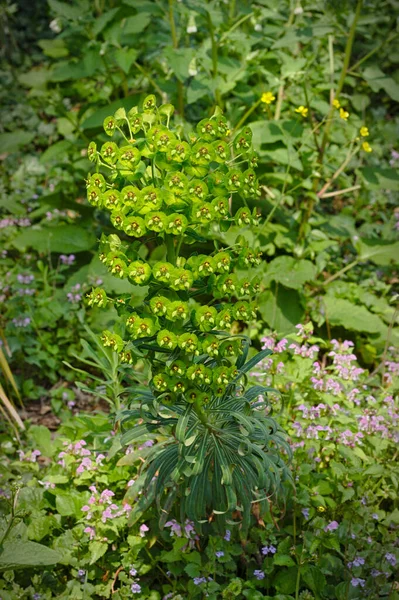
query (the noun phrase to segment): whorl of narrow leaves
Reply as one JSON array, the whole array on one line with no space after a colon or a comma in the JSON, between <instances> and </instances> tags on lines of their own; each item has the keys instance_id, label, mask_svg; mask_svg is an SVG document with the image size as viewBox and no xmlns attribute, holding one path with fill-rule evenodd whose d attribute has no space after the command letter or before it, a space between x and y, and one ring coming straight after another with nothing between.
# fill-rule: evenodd
<instances>
[{"instance_id":1,"label":"whorl of narrow leaves","mask_svg":"<svg viewBox=\"0 0 399 600\"><path fill-rule=\"evenodd\" d=\"M146 490L135 511L143 510L154 500L168 512L178 496L182 512L198 522L229 517L248 522L253 499L265 502L265 494L276 492L287 473L279 454L280 445L289 454L289 448L273 420L266 416L266 403L257 399L267 391L259 387L256 394L245 392L245 374L265 353L245 363L250 341L243 335L231 333L233 322L238 330L256 318L255 298L259 288L259 279L252 270L261 260L260 250L248 246L243 236L238 236L234 244L226 249L212 239L237 224L241 230L256 226L260 216L248 207L247 200L254 201L260 195L255 171L256 157L252 148L252 131L247 127L230 139L227 121L220 112L199 122L195 130L186 135L182 128L171 129L170 121L174 108L167 104L157 108L154 95L144 99L142 111L121 109L104 121L104 131L117 141L107 141L98 148L94 142L89 145L88 156L96 165L96 172L87 178L87 197L92 206L109 210L111 223L122 235L101 236L100 258L112 274L140 286L147 286L147 295L141 306L132 308L128 294L112 301L99 287L89 295L89 305L105 306L113 301L122 318L118 331L103 331L102 343L119 353L121 362L134 362L136 357L146 357L151 368L150 389L136 391L134 399L139 410L125 411L120 419L127 430L122 439L126 444L154 432L161 441L148 453L142 484ZM146 260L146 248L157 246L156 259ZM127 429L137 417L144 419L143 425Z\"/></svg>"}]
</instances>

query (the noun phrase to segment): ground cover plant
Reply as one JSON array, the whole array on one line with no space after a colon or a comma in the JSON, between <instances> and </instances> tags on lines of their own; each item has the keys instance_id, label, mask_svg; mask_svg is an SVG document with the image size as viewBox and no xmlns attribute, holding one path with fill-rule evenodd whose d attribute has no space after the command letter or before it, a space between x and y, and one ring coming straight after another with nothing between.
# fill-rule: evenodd
<instances>
[{"instance_id":1,"label":"ground cover plant","mask_svg":"<svg viewBox=\"0 0 399 600\"><path fill-rule=\"evenodd\" d=\"M0 190L0 396L2 456L0 470L0 598L166 598L332 599L398 598L397 420L398 364L397 262L398 250L398 51L395 1L371 2L195 2L124 0L105 2L43 0L33 4L3 1L0 8L1 61Z\"/></svg>"}]
</instances>

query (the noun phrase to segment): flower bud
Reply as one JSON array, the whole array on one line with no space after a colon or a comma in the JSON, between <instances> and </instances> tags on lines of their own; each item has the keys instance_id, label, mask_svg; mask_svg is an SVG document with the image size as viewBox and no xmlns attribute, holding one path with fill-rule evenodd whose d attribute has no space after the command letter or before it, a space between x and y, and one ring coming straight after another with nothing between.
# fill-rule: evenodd
<instances>
[{"instance_id":1,"label":"flower bud","mask_svg":"<svg viewBox=\"0 0 399 600\"><path fill-rule=\"evenodd\" d=\"M157 342L160 347L172 351L177 347L177 338L174 333L165 329L158 332L157 337Z\"/></svg>"},{"instance_id":2,"label":"flower bud","mask_svg":"<svg viewBox=\"0 0 399 600\"><path fill-rule=\"evenodd\" d=\"M102 145L101 150L101 155L105 162L112 165L115 165L119 157L119 150L117 145L113 142L107 142Z\"/></svg>"},{"instance_id":3,"label":"flower bud","mask_svg":"<svg viewBox=\"0 0 399 600\"><path fill-rule=\"evenodd\" d=\"M196 351L198 346L198 340L197 336L193 333L185 333L181 335L180 335L178 339L178 346L183 350L188 353L192 353Z\"/></svg>"},{"instance_id":4,"label":"flower bud","mask_svg":"<svg viewBox=\"0 0 399 600\"><path fill-rule=\"evenodd\" d=\"M156 296L150 299L150 308L153 314L157 316L165 316L170 305L170 301L166 298L162 296Z\"/></svg>"},{"instance_id":5,"label":"flower bud","mask_svg":"<svg viewBox=\"0 0 399 600\"><path fill-rule=\"evenodd\" d=\"M138 285L145 285L149 280L151 276L151 267L147 263L140 261L134 261L129 265L128 270L128 276L129 280Z\"/></svg>"},{"instance_id":6,"label":"flower bud","mask_svg":"<svg viewBox=\"0 0 399 600\"><path fill-rule=\"evenodd\" d=\"M167 319L170 321L175 322L179 320L186 320L189 315L189 308L187 303L182 301L174 301L169 304L167 310Z\"/></svg>"},{"instance_id":7,"label":"flower bud","mask_svg":"<svg viewBox=\"0 0 399 600\"><path fill-rule=\"evenodd\" d=\"M109 116L104 119L103 126L105 133L110 136L113 136L114 132L115 132L116 124L114 117L110 116Z\"/></svg>"}]
</instances>

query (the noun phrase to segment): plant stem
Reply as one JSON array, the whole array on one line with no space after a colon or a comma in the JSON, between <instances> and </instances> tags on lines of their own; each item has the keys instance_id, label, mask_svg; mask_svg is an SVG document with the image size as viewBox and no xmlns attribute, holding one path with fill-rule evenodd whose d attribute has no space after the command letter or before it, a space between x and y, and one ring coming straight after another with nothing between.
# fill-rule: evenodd
<instances>
[{"instance_id":1,"label":"plant stem","mask_svg":"<svg viewBox=\"0 0 399 600\"><path fill-rule=\"evenodd\" d=\"M347 71L351 73L355 70L362 64L366 61L377 52L386 44L392 42L399 34L395 32L393 35L389 36L386 38L378 45L352 66L351 65L350 69Z\"/></svg>"},{"instance_id":2,"label":"plant stem","mask_svg":"<svg viewBox=\"0 0 399 600\"><path fill-rule=\"evenodd\" d=\"M175 22L174 15L174 0L168 0L169 8L169 17L173 48L176 49L178 48L178 40ZM182 82L177 78L177 95L178 111L181 117L184 118L184 91Z\"/></svg>"},{"instance_id":3,"label":"plant stem","mask_svg":"<svg viewBox=\"0 0 399 600\"><path fill-rule=\"evenodd\" d=\"M344 60L340 76L335 93L332 90L332 97L330 109L319 153L319 162L322 162L329 135L329 131L331 126L331 118L335 107L331 104L334 97L338 97L342 90L349 66L354 38L358 21L359 20L363 3L363 0L358 0L354 17L347 40L345 51Z\"/></svg>"},{"instance_id":4,"label":"plant stem","mask_svg":"<svg viewBox=\"0 0 399 600\"><path fill-rule=\"evenodd\" d=\"M163 99L165 96L164 92L161 90L155 81L151 76L139 63L135 61L134 63L133 63L136 68L147 78L154 89Z\"/></svg>"},{"instance_id":5,"label":"plant stem","mask_svg":"<svg viewBox=\"0 0 399 600\"><path fill-rule=\"evenodd\" d=\"M343 189L332 192L326 193L320 196L321 199L332 197L333 197L354 191L355 191L361 188L361 186L359 185L355 185L348 188Z\"/></svg>"},{"instance_id":6,"label":"plant stem","mask_svg":"<svg viewBox=\"0 0 399 600\"><path fill-rule=\"evenodd\" d=\"M247 119L256 109L261 103L261 99L259 99L247 110L234 128L233 132L234 132L241 128L244 123L245 123Z\"/></svg>"},{"instance_id":7,"label":"plant stem","mask_svg":"<svg viewBox=\"0 0 399 600\"><path fill-rule=\"evenodd\" d=\"M342 269L329 278L323 282L322 283L323 287L327 285L331 282L338 278L343 274L355 266L359 263L359 259L356 259L347 265Z\"/></svg>"},{"instance_id":8,"label":"plant stem","mask_svg":"<svg viewBox=\"0 0 399 600\"><path fill-rule=\"evenodd\" d=\"M327 190L331 185L336 178L340 175L349 163L353 157L360 149L360 147L357 147L352 153L350 150L346 158L341 165L335 172L332 177L331 177L317 194L319 198L323 196Z\"/></svg>"},{"instance_id":9,"label":"plant stem","mask_svg":"<svg viewBox=\"0 0 399 600\"><path fill-rule=\"evenodd\" d=\"M176 264L176 256L174 243L174 239L173 235L165 235L165 240L167 251L167 261L174 265Z\"/></svg>"},{"instance_id":10,"label":"plant stem","mask_svg":"<svg viewBox=\"0 0 399 600\"><path fill-rule=\"evenodd\" d=\"M298 569L296 582L295 593L295 600L299 600L300 583L300 579L301 573L300 565L298 562Z\"/></svg>"},{"instance_id":11,"label":"plant stem","mask_svg":"<svg viewBox=\"0 0 399 600\"><path fill-rule=\"evenodd\" d=\"M195 413L200 421L205 427L209 428L209 424L207 420L206 416L202 408L197 399L193 404L193 409Z\"/></svg>"},{"instance_id":12,"label":"plant stem","mask_svg":"<svg viewBox=\"0 0 399 600\"><path fill-rule=\"evenodd\" d=\"M209 12L207 12L208 25L210 36L211 41L212 57L212 77L215 84L218 74L218 45L216 41L213 23ZM215 98L217 106L221 106L221 96L218 87L215 87Z\"/></svg>"},{"instance_id":13,"label":"plant stem","mask_svg":"<svg viewBox=\"0 0 399 600\"><path fill-rule=\"evenodd\" d=\"M279 120L280 117L282 104L284 92L284 86L285 85L281 84L278 91L278 95L277 100L276 107L275 111L274 120Z\"/></svg>"}]
</instances>

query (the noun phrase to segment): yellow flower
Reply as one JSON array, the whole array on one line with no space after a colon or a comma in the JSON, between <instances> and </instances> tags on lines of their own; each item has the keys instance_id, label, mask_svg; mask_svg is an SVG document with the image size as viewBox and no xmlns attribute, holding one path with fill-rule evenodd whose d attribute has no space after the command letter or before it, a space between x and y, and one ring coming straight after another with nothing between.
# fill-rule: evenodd
<instances>
[{"instance_id":1,"label":"yellow flower","mask_svg":"<svg viewBox=\"0 0 399 600\"><path fill-rule=\"evenodd\" d=\"M372 152L372 148L368 142L366 140L362 145L363 150L368 153Z\"/></svg>"},{"instance_id":2,"label":"yellow flower","mask_svg":"<svg viewBox=\"0 0 399 600\"><path fill-rule=\"evenodd\" d=\"M349 116L349 112L345 111L343 108L340 108L339 113L340 118L346 121L347 120Z\"/></svg>"},{"instance_id":3,"label":"yellow flower","mask_svg":"<svg viewBox=\"0 0 399 600\"><path fill-rule=\"evenodd\" d=\"M317 511L323 513L321 512L325 512L326 509L322 506L318 506L317 509Z\"/></svg>"},{"instance_id":4,"label":"yellow flower","mask_svg":"<svg viewBox=\"0 0 399 600\"><path fill-rule=\"evenodd\" d=\"M335 99L334 99L332 104L333 104L334 107L337 108L337 109L341 107L339 100L337 98Z\"/></svg>"},{"instance_id":5,"label":"yellow flower","mask_svg":"<svg viewBox=\"0 0 399 600\"><path fill-rule=\"evenodd\" d=\"M295 108L295 112L301 114L301 116L306 117L307 117L308 113L308 108L301 105L296 110Z\"/></svg>"},{"instance_id":6,"label":"yellow flower","mask_svg":"<svg viewBox=\"0 0 399 600\"><path fill-rule=\"evenodd\" d=\"M275 99L275 97L272 92L264 92L261 97L261 102L262 102L268 105L272 103Z\"/></svg>"},{"instance_id":7,"label":"yellow flower","mask_svg":"<svg viewBox=\"0 0 399 600\"><path fill-rule=\"evenodd\" d=\"M360 134L362 137L366 137L369 136L369 131L367 127L364 126L360 128Z\"/></svg>"}]
</instances>

